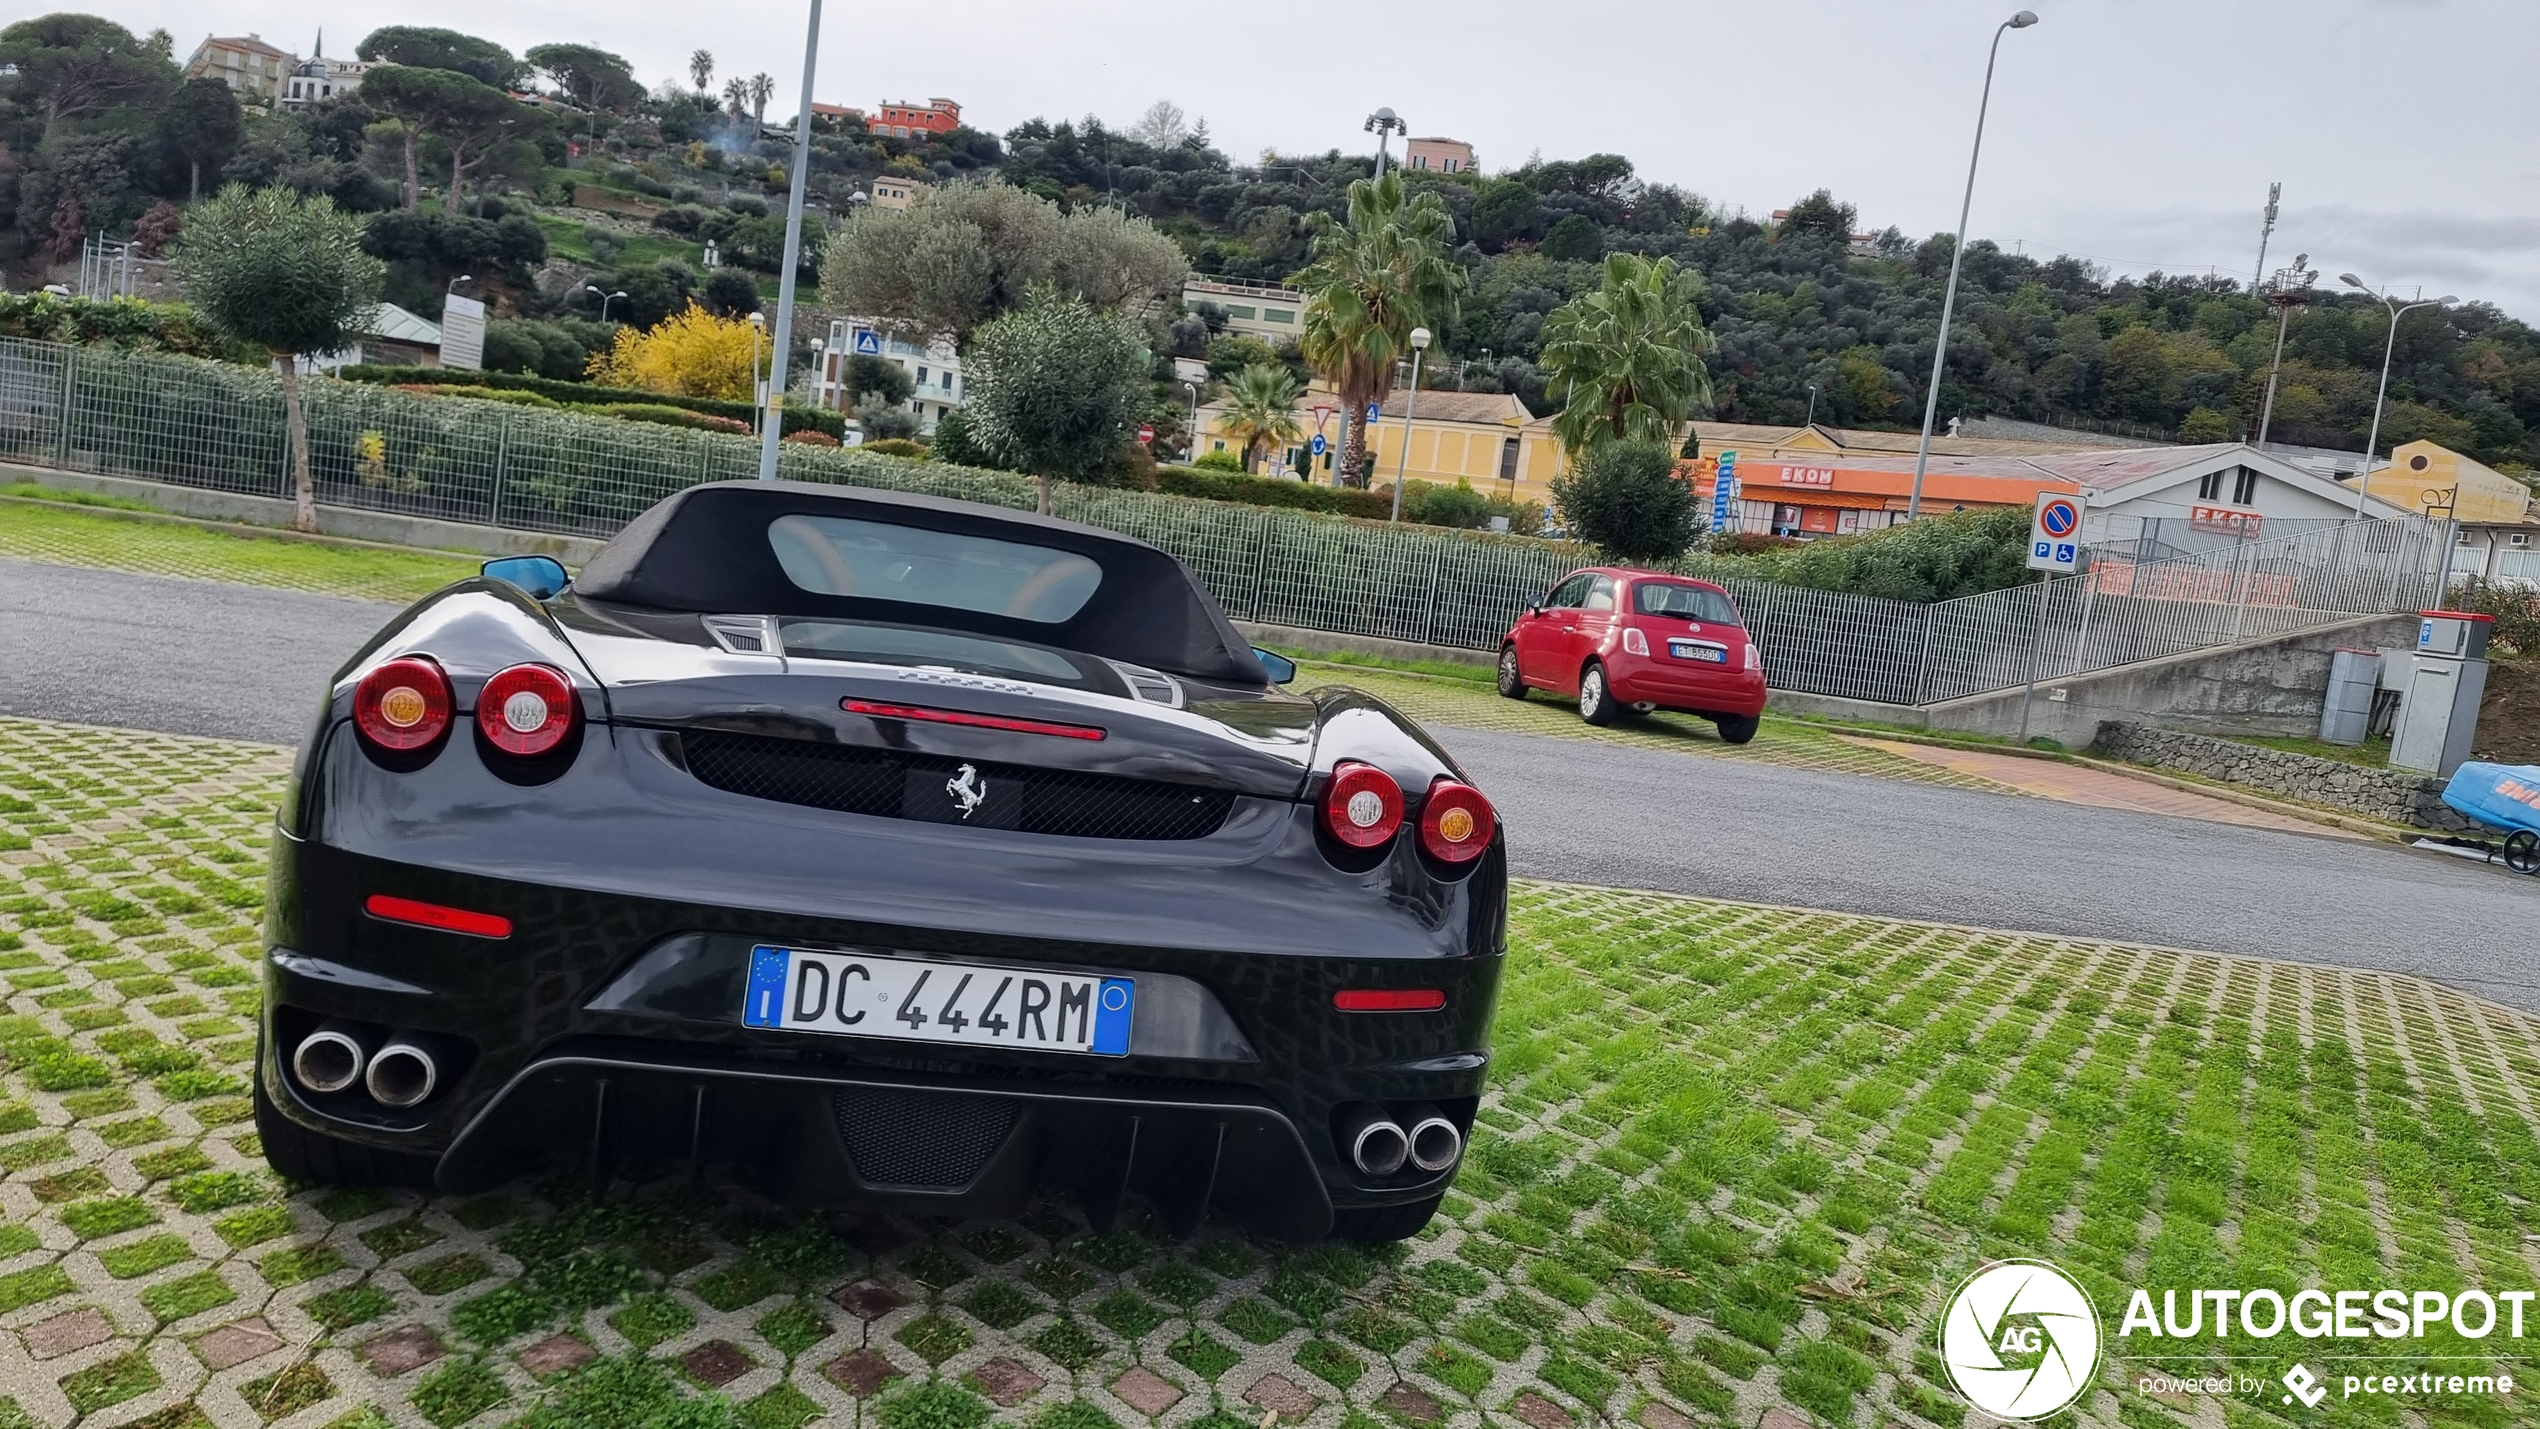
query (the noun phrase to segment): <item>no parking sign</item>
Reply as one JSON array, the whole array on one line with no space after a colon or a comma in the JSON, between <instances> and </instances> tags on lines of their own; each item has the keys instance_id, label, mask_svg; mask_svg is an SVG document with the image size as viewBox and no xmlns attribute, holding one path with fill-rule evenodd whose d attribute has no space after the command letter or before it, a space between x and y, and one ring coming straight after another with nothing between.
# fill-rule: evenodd
<instances>
[{"instance_id":1,"label":"no parking sign","mask_svg":"<svg viewBox=\"0 0 2540 1429\"><path fill-rule=\"evenodd\" d=\"M2074 573L2078 565L2081 513L2077 498L2042 491L2037 497L2029 541L2027 567L2062 574Z\"/></svg>"}]
</instances>

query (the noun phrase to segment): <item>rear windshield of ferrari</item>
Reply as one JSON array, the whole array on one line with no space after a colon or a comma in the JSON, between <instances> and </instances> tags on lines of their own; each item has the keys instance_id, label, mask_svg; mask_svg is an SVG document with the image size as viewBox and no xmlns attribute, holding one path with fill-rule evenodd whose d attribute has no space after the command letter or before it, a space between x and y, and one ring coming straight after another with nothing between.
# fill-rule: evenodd
<instances>
[{"instance_id":1,"label":"rear windshield of ferrari","mask_svg":"<svg viewBox=\"0 0 2540 1429\"><path fill-rule=\"evenodd\" d=\"M784 574L799 588L816 594L883 600L1002 616L1045 624L1064 623L1084 608L1102 581L1102 567L1082 554L1030 544L846 517L788 514L771 521L767 534Z\"/></svg>"},{"instance_id":2,"label":"rear windshield of ferrari","mask_svg":"<svg viewBox=\"0 0 2540 1429\"><path fill-rule=\"evenodd\" d=\"M1704 587L1638 580L1634 585L1633 598L1635 612L1642 615L1667 617L1712 624L1742 626L1742 621L1732 601L1725 593Z\"/></svg>"}]
</instances>

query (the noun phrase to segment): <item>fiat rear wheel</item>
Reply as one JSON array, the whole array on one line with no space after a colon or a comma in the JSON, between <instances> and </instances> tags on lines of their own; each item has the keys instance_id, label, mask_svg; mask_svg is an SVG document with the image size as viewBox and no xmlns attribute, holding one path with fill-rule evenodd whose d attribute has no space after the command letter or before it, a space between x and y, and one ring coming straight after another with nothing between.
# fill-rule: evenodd
<instances>
[{"instance_id":1,"label":"fiat rear wheel","mask_svg":"<svg viewBox=\"0 0 2540 1429\"><path fill-rule=\"evenodd\" d=\"M1608 687L1606 674L1600 663L1590 662L1582 672L1579 711L1584 721L1594 726L1611 726L1621 719L1622 708Z\"/></svg>"}]
</instances>

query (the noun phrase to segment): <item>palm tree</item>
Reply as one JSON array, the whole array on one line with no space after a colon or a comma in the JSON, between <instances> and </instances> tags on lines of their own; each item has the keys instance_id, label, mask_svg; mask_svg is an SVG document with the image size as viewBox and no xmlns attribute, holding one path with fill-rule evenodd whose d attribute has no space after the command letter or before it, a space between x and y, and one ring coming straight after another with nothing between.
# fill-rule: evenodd
<instances>
[{"instance_id":1,"label":"palm tree","mask_svg":"<svg viewBox=\"0 0 2540 1429\"><path fill-rule=\"evenodd\" d=\"M775 81L767 74L762 72L753 76L747 83L753 119L753 139L764 132L764 113L775 92Z\"/></svg>"},{"instance_id":2,"label":"palm tree","mask_svg":"<svg viewBox=\"0 0 2540 1429\"><path fill-rule=\"evenodd\" d=\"M748 112L750 94L748 81L736 77L727 81L721 93L728 113L736 119Z\"/></svg>"},{"instance_id":3,"label":"palm tree","mask_svg":"<svg viewBox=\"0 0 2540 1429\"><path fill-rule=\"evenodd\" d=\"M1543 328L1542 364L1552 374L1546 392L1564 405L1551 425L1565 452L1573 457L1608 439L1672 443L1676 428L1697 404L1707 410L1714 399L1703 357L1716 346L1694 303L1698 280L1668 259L1618 252L1607 257L1599 288L1569 302L1550 316Z\"/></svg>"},{"instance_id":4,"label":"palm tree","mask_svg":"<svg viewBox=\"0 0 2540 1429\"><path fill-rule=\"evenodd\" d=\"M709 51L700 48L692 52L689 61L689 71L695 88L701 96L706 93L715 67L715 60Z\"/></svg>"},{"instance_id":5,"label":"palm tree","mask_svg":"<svg viewBox=\"0 0 2540 1429\"><path fill-rule=\"evenodd\" d=\"M1455 224L1442 202L1431 192L1408 199L1398 169L1375 181L1358 180L1349 187L1346 220L1336 222L1323 212L1309 216L1312 264L1291 281L1309 293L1302 340L1304 358L1341 394L1344 422L1341 468L1344 480L1365 481L1366 457L1365 407L1390 391L1395 360L1407 350L1413 327L1451 322L1467 284L1466 275L1447 255Z\"/></svg>"},{"instance_id":6,"label":"palm tree","mask_svg":"<svg viewBox=\"0 0 2540 1429\"><path fill-rule=\"evenodd\" d=\"M1244 442L1243 463L1247 473L1253 469L1257 451L1265 445L1277 448L1297 441L1304 431L1294 408L1303 388L1293 371L1284 364L1264 363L1246 367L1237 374L1230 385L1227 410L1220 424L1225 433Z\"/></svg>"}]
</instances>

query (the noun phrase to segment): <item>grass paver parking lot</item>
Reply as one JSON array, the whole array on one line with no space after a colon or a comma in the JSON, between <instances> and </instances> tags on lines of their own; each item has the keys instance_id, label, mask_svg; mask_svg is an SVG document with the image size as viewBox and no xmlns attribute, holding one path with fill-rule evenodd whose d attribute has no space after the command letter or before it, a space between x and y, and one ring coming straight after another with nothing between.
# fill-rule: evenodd
<instances>
[{"instance_id":1,"label":"grass paver parking lot","mask_svg":"<svg viewBox=\"0 0 2540 1429\"><path fill-rule=\"evenodd\" d=\"M43 504L22 500L0 501L0 557L163 575L228 581L318 594L405 603L475 572L482 560L445 552L290 541L236 534L195 525L138 520L107 506L73 510L59 503L77 499L77 494L26 485L0 485L0 496L37 497Z\"/></svg>"},{"instance_id":2,"label":"grass paver parking lot","mask_svg":"<svg viewBox=\"0 0 2540 1429\"><path fill-rule=\"evenodd\" d=\"M2286 1424L2482 1426L2539 1420L2526 1397L2404 1405L2385 1397L2288 1408L2275 1379L2297 1358L2347 1374L2360 1362L2527 1376L2521 1341L2457 1337L2329 1342L2113 1339L2130 1287L2528 1288L2540 1218L2540 1023L2408 977L1659 895L1528 884L1516 893L1492 1076L1462 1180L1427 1235L1398 1247L1271 1244L1220 1224L1174 1243L1141 1211L1107 1236L1051 1203L1010 1224L784 1213L740 1192L642 1188L594 1206L567 1173L473 1200L279 1185L237 1109L254 1041L242 1030L192 1037L184 999L250 1014L264 839L287 756L266 747L0 719L0 976L58 972L0 1010L0 1106L26 1108L0 1146L43 1145L0 1183L0 1396L43 1425L81 1415L247 1424L287 1411L295 1424L643 1424L682 1400L681 1425L825 1422L909 1429L987 1424L1249 1429L1268 1411L1316 1429L1753 1426L1768 1409L1854 1429L1969 1429L1931 1346L1939 1303L1979 1263L2013 1255L2053 1259L2093 1291L2113 1356L2077 1417L2113 1429L2277 1429ZM2195 1402L2137 1394L2133 1375L2233 1370L2259 1388ZM34 1357L41 1327L83 1310L105 1315L112 1339L51 1360Z\"/></svg>"}]
</instances>

